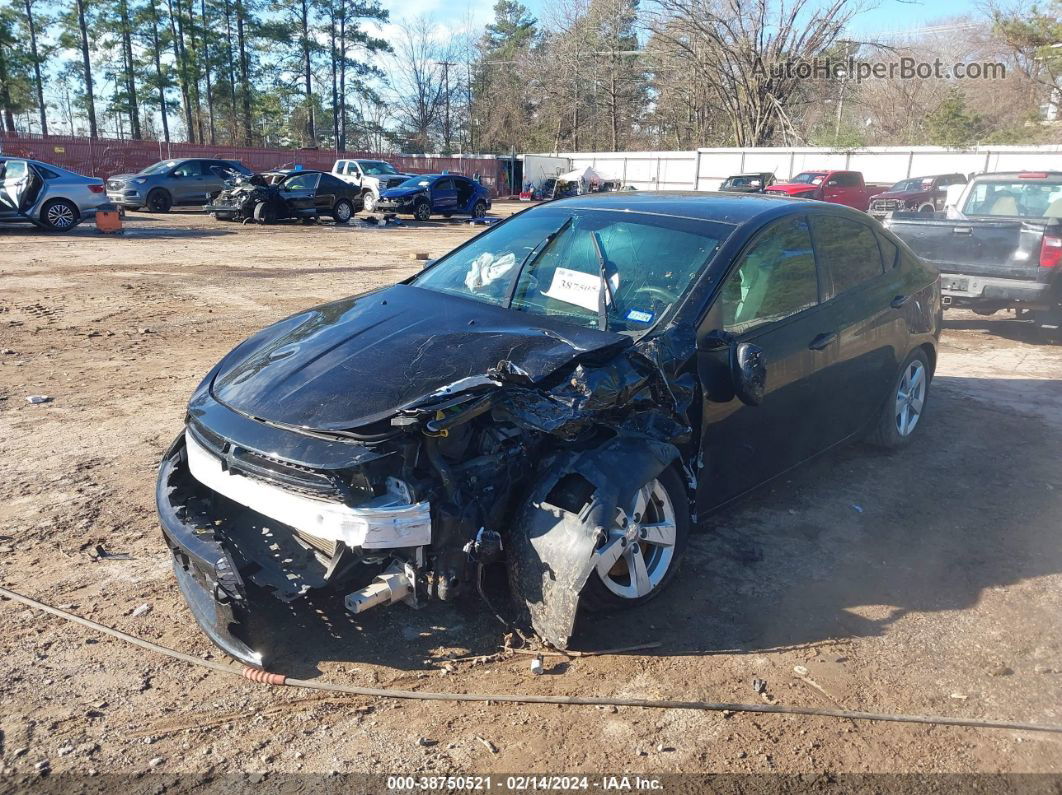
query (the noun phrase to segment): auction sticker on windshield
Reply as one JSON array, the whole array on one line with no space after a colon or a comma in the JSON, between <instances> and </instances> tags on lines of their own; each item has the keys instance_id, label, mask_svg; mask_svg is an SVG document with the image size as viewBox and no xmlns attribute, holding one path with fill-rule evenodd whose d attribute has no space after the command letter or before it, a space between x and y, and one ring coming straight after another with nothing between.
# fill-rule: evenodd
<instances>
[{"instance_id":1,"label":"auction sticker on windshield","mask_svg":"<svg viewBox=\"0 0 1062 795\"><path fill-rule=\"evenodd\" d=\"M601 280L598 275L583 272L557 266L549 290L543 292L544 296L578 306L595 312L598 307L598 298L601 287ZM613 292L618 289L618 275L614 275L611 279ZM609 298L606 290L605 300L608 304Z\"/></svg>"}]
</instances>

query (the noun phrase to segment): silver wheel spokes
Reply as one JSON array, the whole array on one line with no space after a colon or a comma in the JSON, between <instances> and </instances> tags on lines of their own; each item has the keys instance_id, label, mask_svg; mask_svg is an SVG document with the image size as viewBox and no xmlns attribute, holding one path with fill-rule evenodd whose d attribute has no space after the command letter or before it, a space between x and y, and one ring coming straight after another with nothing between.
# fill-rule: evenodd
<instances>
[{"instance_id":1,"label":"silver wheel spokes","mask_svg":"<svg viewBox=\"0 0 1062 795\"><path fill-rule=\"evenodd\" d=\"M344 221L349 219L351 214L349 205L345 204L341 204L337 210L337 215L339 219Z\"/></svg>"},{"instance_id":2,"label":"silver wheel spokes","mask_svg":"<svg viewBox=\"0 0 1062 795\"><path fill-rule=\"evenodd\" d=\"M921 362L916 360L910 363L900 380L895 399L895 418L897 431L902 438L911 434L919 421L924 403L926 388L926 375L925 368Z\"/></svg>"},{"instance_id":3,"label":"silver wheel spokes","mask_svg":"<svg viewBox=\"0 0 1062 795\"><path fill-rule=\"evenodd\" d=\"M674 509L665 490L655 479L638 491L630 514L619 512L616 525L609 529L606 540L595 553L597 574L608 589L621 598L636 599L647 595L660 585L670 566L677 533Z\"/></svg>"},{"instance_id":4,"label":"silver wheel spokes","mask_svg":"<svg viewBox=\"0 0 1062 795\"><path fill-rule=\"evenodd\" d=\"M48 210L47 217L50 224L57 228L65 228L72 225L74 218L73 213L69 207L62 204L51 206Z\"/></svg>"}]
</instances>

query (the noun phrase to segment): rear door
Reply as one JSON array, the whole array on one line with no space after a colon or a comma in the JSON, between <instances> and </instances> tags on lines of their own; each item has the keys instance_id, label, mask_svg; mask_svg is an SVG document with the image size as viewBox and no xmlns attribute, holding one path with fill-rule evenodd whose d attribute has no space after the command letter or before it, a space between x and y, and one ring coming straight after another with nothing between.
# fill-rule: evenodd
<instances>
[{"instance_id":1,"label":"rear door","mask_svg":"<svg viewBox=\"0 0 1062 795\"><path fill-rule=\"evenodd\" d=\"M902 307L909 299L898 264L898 249L891 241L875 232L871 224L825 210L809 214L818 267L824 282L824 302L821 308L824 325L835 338L835 355L820 380L825 395L833 406L833 420L822 429L827 442L836 443L861 430L877 412L906 351L907 334Z\"/></svg>"},{"instance_id":2,"label":"rear door","mask_svg":"<svg viewBox=\"0 0 1062 795\"><path fill-rule=\"evenodd\" d=\"M332 175L321 173L319 177L315 198L315 206L320 214L327 214L331 212L340 194L345 193L350 187Z\"/></svg>"},{"instance_id":3,"label":"rear door","mask_svg":"<svg viewBox=\"0 0 1062 795\"><path fill-rule=\"evenodd\" d=\"M445 177L436 181L431 190L432 210L437 213L455 212L457 208L458 196L453 178Z\"/></svg>"},{"instance_id":4,"label":"rear door","mask_svg":"<svg viewBox=\"0 0 1062 795\"><path fill-rule=\"evenodd\" d=\"M805 216L792 216L770 224L751 241L729 274L701 329L702 337L717 329L733 336L735 343L748 342L764 349L767 371L766 394L761 406L747 406L736 398L719 401L711 398L718 391L711 385L728 373L727 349L699 351L698 366L705 396L702 436L706 472L700 476L706 487L699 489L698 500L705 510L735 497L817 453L825 447L824 435L835 407L830 395L821 389L821 377L837 352L835 342L829 338L830 322L822 312L820 283L808 224Z\"/></svg>"}]
</instances>

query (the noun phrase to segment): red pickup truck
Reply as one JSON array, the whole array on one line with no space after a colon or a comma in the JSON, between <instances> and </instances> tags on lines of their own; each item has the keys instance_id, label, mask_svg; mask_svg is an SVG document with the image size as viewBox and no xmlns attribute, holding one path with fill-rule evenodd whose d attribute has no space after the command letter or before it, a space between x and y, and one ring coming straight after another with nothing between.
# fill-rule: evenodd
<instances>
[{"instance_id":1,"label":"red pickup truck","mask_svg":"<svg viewBox=\"0 0 1062 795\"><path fill-rule=\"evenodd\" d=\"M869 209L870 197L881 193L890 186L864 183L861 172L824 170L801 172L787 182L772 185L765 189L767 194L778 193L795 197L808 198L846 205L865 212Z\"/></svg>"}]
</instances>

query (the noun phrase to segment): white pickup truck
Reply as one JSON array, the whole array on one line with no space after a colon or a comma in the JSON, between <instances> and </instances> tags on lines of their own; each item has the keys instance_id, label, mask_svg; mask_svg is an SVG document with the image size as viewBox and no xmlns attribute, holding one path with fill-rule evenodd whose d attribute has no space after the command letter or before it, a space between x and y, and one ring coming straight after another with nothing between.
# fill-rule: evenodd
<instances>
[{"instance_id":1,"label":"white pickup truck","mask_svg":"<svg viewBox=\"0 0 1062 795\"><path fill-rule=\"evenodd\" d=\"M362 188L365 212L373 212L382 191L398 186L413 175L399 173L392 165L384 161L356 159L335 160L332 170L333 175L344 181Z\"/></svg>"}]
</instances>

